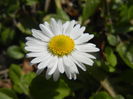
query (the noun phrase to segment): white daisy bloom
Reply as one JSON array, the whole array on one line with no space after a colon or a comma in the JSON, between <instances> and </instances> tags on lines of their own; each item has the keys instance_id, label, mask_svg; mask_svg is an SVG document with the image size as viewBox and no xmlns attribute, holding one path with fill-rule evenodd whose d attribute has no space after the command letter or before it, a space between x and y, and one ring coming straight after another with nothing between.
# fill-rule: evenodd
<instances>
[{"instance_id":1,"label":"white daisy bloom","mask_svg":"<svg viewBox=\"0 0 133 99\"><path fill-rule=\"evenodd\" d=\"M78 24L74 20L63 23L59 20L59 22L52 18L50 24L46 22L43 23L45 24L40 24L39 26L41 30L32 29L32 36L34 37L27 37L26 40L27 40L25 49L30 52L27 55L27 57L31 57L35 58L31 61L31 64L38 64L37 67L38 68L37 72L38 74L42 72L46 67L47 69L46 74L46 78L49 79L53 74L53 79L56 80L58 80L60 73L65 73L69 79L75 79L77 78L76 74L79 74L78 68L77 67L81 68L83 71L87 71L86 70L85 64L91 66L94 64L93 60L91 60L96 58L92 55L90 53L99 51L95 44L89 43L87 43L88 41L94 37L94 35L88 33L84 33L85 29L85 27Z\"/></svg>"}]
</instances>

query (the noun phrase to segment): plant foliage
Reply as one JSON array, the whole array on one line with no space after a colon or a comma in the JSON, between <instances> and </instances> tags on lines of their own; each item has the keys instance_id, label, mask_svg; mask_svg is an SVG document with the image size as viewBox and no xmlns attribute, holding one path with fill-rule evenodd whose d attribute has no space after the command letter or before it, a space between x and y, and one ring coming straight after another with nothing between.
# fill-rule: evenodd
<instances>
[{"instance_id":1,"label":"plant foliage","mask_svg":"<svg viewBox=\"0 0 133 99\"><path fill-rule=\"evenodd\" d=\"M4 0L0 0L0 99L133 99L133 36L133 0ZM45 70L41 75L36 75L36 66L31 66L25 55L26 51L24 50L25 42L25 37L31 36L31 29L36 28L37 30L39 24L50 20L50 18L54 18L57 20L59 19L65 22L66 21L74 19L81 24L86 26L86 33L94 34L96 36L90 41L94 43L100 48L100 52L96 54L97 58L93 67L87 67L87 71L85 72L80 71L80 73L77 80L68 80L65 75L61 75L60 79L56 83L52 79L48 80L45 79Z\"/></svg>"}]
</instances>

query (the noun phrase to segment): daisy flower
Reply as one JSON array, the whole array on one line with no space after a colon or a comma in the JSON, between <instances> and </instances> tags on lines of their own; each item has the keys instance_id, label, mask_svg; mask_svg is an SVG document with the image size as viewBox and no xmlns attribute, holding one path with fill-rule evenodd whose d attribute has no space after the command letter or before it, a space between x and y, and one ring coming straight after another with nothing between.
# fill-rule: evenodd
<instances>
[{"instance_id":1,"label":"daisy flower","mask_svg":"<svg viewBox=\"0 0 133 99\"><path fill-rule=\"evenodd\" d=\"M99 51L95 44L89 43L87 43L88 41L94 37L94 35L88 33L84 33L85 29L85 27L78 24L74 20L63 23L62 22L61 20L56 21L56 20L52 18L50 24L46 22L43 23L45 24L40 24L39 26L41 30L32 29L32 36L34 37L27 37L26 40L27 40L25 48L25 49L30 52L27 55L27 57L33 57L33 59L31 62L31 64L37 64L37 71L38 75L40 73L46 68L46 78L48 79L52 76L55 81L59 79L60 73L65 73L69 79L74 79L74 81L77 77L78 76L75 74L79 74L78 68L80 68L84 71L86 71L86 69L85 65L87 65L92 66L94 62L91 60L96 58L92 55L90 53Z\"/></svg>"}]
</instances>

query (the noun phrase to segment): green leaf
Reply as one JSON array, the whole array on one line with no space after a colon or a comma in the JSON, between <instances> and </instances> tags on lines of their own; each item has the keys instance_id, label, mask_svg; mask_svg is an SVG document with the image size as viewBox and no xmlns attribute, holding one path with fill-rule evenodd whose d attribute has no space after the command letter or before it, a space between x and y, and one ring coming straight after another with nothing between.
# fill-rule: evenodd
<instances>
[{"instance_id":1,"label":"green leaf","mask_svg":"<svg viewBox=\"0 0 133 99\"><path fill-rule=\"evenodd\" d=\"M121 21L127 21L128 19L128 9L127 5L123 5L120 7L120 11Z\"/></svg>"},{"instance_id":2,"label":"green leaf","mask_svg":"<svg viewBox=\"0 0 133 99\"><path fill-rule=\"evenodd\" d=\"M16 82L20 82L19 81L21 74L21 69L19 65L13 64L12 64L9 69L9 77L10 77L12 81Z\"/></svg>"},{"instance_id":3,"label":"green leaf","mask_svg":"<svg viewBox=\"0 0 133 99\"><path fill-rule=\"evenodd\" d=\"M57 16L61 18L59 19L65 20L63 21L67 21L70 20L68 15L67 15L65 11L64 13L64 9L63 11L61 4L61 0L55 0L56 5L57 9L56 8Z\"/></svg>"},{"instance_id":4,"label":"green leaf","mask_svg":"<svg viewBox=\"0 0 133 99\"><path fill-rule=\"evenodd\" d=\"M108 36L107 34L107 39L110 45L115 46L117 45L118 41L116 37L117 36L115 36L111 34L109 34Z\"/></svg>"},{"instance_id":5,"label":"green leaf","mask_svg":"<svg viewBox=\"0 0 133 99\"><path fill-rule=\"evenodd\" d=\"M18 85L22 90L25 94L29 95L29 87L31 82L35 76L35 73L34 72L30 72L30 73L22 75L21 74L20 81L18 84ZM17 87L17 86L16 85L16 87Z\"/></svg>"},{"instance_id":6,"label":"green leaf","mask_svg":"<svg viewBox=\"0 0 133 99\"><path fill-rule=\"evenodd\" d=\"M110 65L114 67L116 66L117 62L117 58L114 53L112 49L113 48L107 47L105 49L105 55L106 59L109 64Z\"/></svg>"},{"instance_id":7,"label":"green leaf","mask_svg":"<svg viewBox=\"0 0 133 99\"><path fill-rule=\"evenodd\" d=\"M5 11L5 13L10 14L8 15L14 16L15 11L18 10L19 10L19 1L17 0L5 0L4 2L0 2L1 5L5 5L5 9L4 7Z\"/></svg>"},{"instance_id":8,"label":"green leaf","mask_svg":"<svg viewBox=\"0 0 133 99\"><path fill-rule=\"evenodd\" d=\"M117 95L117 96L112 99L126 99L121 95Z\"/></svg>"},{"instance_id":9,"label":"green leaf","mask_svg":"<svg viewBox=\"0 0 133 99\"><path fill-rule=\"evenodd\" d=\"M100 0L86 0L85 7L84 5L82 16L82 23L84 23L88 18L94 14L97 7L100 2Z\"/></svg>"},{"instance_id":10,"label":"green leaf","mask_svg":"<svg viewBox=\"0 0 133 99\"><path fill-rule=\"evenodd\" d=\"M65 11L61 9L57 9L57 16L61 17L59 18L61 19L65 21L66 21L70 20L69 16L64 12Z\"/></svg>"},{"instance_id":11,"label":"green leaf","mask_svg":"<svg viewBox=\"0 0 133 99\"><path fill-rule=\"evenodd\" d=\"M30 6L34 5L39 1L37 0L26 0L26 4Z\"/></svg>"},{"instance_id":12,"label":"green leaf","mask_svg":"<svg viewBox=\"0 0 133 99\"><path fill-rule=\"evenodd\" d=\"M46 15L43 19L43 21L48 21L49 23L51 18L55 18L57 20L61 20L65 22L66 21L70 19L63 18L61 15L55 14L50 14Z\"/></svg>"},{"instance_id":13,"label":"green leaf","mask_svg":"<svg viewBox=\"0 0 133 99\"><path fill-rule=\"evenodd\" d=\"M14 99L5 94L1 92L0 93L0 99Z\"/></svg>"},{"instance_id":14,"label":"green leaf","mask_svg":"<svg viewBox=\"0 0 133 99\"><path fill-rule=\"evenodd\" d=\"M106 72L103 72L102 69L96 66L92 66L94 67L90 67L88 71L90 74L91 75L97 80L100 81L106 78L106 74L107 76ZM99 74L100 74L100 75L99 76Z\"/></svg>"},{"instance_id":15,"label":"green leaf","mask_svg":"<svg viewBox=\"0 0 133 99\"><path fill-rule=\"evenodd\" d=\"M124 73L120 74L120 77L116 79L120 80L118 81L120 82L124 82L129 83L133 82L133 76L132 78L133 73L133 69L129 69L124 71L122 72ZM130 79L129 80L129 78L130 78Z\"/></svg>"},{"instance_id":16,"label":"green leaf","mask_svg":"<svg viewBox=\"0 0 133 99\"><path fill-rule=\"evenodd\" d=\"M29 95L29 86L32 80L35 76L35 74L33 73L28 73L30 74L21 75L21 76L18 82L15 82L14 86L14 90L19 93L26 93L24 94Z\"/></svg>"},{"instance_id":17,"label":"green leaf","mask_svg":"<svg viewBox=\"0 0 133 99\"><path fill-rule=\"evenodd\" d=\"M127 95L126 99L133 99L133 95Z\"/></svg>"},{"instance_id":18,"label":"green leaf","mask_svg":"<svg viewBox=\"0 0 133 99\"><path fill-rule=\"evenodd\" d=\"M12 97L14 99L18 99L14 91L10 89L6 88L1 88L0 91L1 92L9 96L10 97ZM0 99L2 99L1 97Z\"/></svg>"},{"instance_id":19,"label":"green leaf","mask_svg":"<svg viewBox=\"0 0 133 99\"><path fill-rule=\"evenodd\" d=\"M22 74L21 75L22 72L20 66L15 64L12 64L9 69L9 76L12 81L13 81L14 85L13 88L14 86L15 91L20 92L18 93L23 93L23 92L19 86L18 87L17 89L15 88L18 84L20 82L20 78Z\"/></svg>"},{"instance_id":20,"label":"green leaf","mask_svg":"<svg viewBox=\"0 0 133 99\"><path fill-rule=\"evenodd\" d=\"M63 19L62 20L62 16L58 16L57 14L50 14L46 15L43 19L43 21L48 21L49 23L51 18L55 18L56 20L61 19L62 21L66 21Z\"/></svg>"},{"instance_id":21,"label":"green leaf","mask_svg":"<svg viewBox=\"0 0 133 99\"><path fill-rule=\"evenodd\" d=\"M132 43L120 43L117 47L117 51L120 56L122 59L127 65L128 66L131 68L133 68L133 48Z\"/></svg>"},{"instance_id":22,"label":"green leaf","mask_svg":"<svg viewBox=\"0 0 133 99\"><path fill-rule=\"evenodd\" d=\"M14 36L15 33L13 29L7 28L3 27L5 28L0 28L1 30L0 36L0 40L3 44L7 44L11 42L13 40Z\"/></svg>"},{"instance_id":23,"label":"green leaf","mask_svg":"<svg viewBox=\"0 0 133 99\"><path fill-rule=\"evenodd\" d=\"M25 28L25 26L20 23L17 23L16 26L21 32L29 35L30 33L31 35L31 32L29 28Z\"/></svg>"},{"instance_id":24,"label":"green leaf","mask_svg":"<svg viewBox=\"0 0 133 99\"><path fill-rule=\"evenodd\" d=\"M30 87L30 93L33 99L51 99L58 94L56 91L56 90L58 87L58 82L55 82L51 80L46 80L45 77L46 76L40 75L38 76L34 79L32 81Z\"/></svg>"},{"instance_id":25,"label":"green leaf","mask_svg":"<svg viewBox=\"0 0 133 99\"><path fill-rule=\"evenodd\" d=\"M110 72L114 72L116 69L113 67L109 65L107 65L108 67L108 71Z\"/></svg>"},{"instance_id":26,"label":"green leaf","mask_svg":"<svg viewBox=\"0 0 133 99\"><path fill-rule=\"evenodd\" d=\"M19 46L14 45L10 46L7 50L7 55L12 58L15 59L20 59L24 57L24 53L20 50L22 49L18 47Z\"/></svg>"},{"instance_id":27,"label":"green leaf","mask_svg":"<svg viewBox=\"0 0 133 99\"><path fill-rule=\"evenodd\" d=\"M62 99L67 96L68 96L70 92L70 88L68 86L64 81L65 80L60 80L58 88L56 90L59 94L53 98L56 99Z\"/></svg>"},{"instance_id":28,"label":"green leaf","mask_svg":"<svg viewBox=\"0 0 133 99\"><path fill-rule=\"evenodd\" d=\"M133 19L133 12L132 14L133 10L133 6L129 6L128 8L128 5L122 5L120 8L120 12L121 20L124 21L128 21Z\"/></svg>"},{"instance_id":29,"label":"green leaf","mask_svg":"<svg viewBox=\"0 0 133 99\"><path fill-rule=\"evenodd\" d=\"M128 13L128 19L131 20L133 19L133 6L131 6L130 8L129 6Z\"/></svg>"},{"instance_id":30,"label":"green leaf","mask_svg":"<svg viewBox=\"0 0 133 99\"><path fill-rule=\"evenodd\" d=\"M35 76L35 73L31 72L27 74L23 74L21 69L19 65L12 64L9 70L9 76L13 82L14 83L13 87L16 92L21 93L26 93L24 94L29 95L29 86L32 80Z\"/></svg>"},{"instance_id":31,"label":"green leaf","mask_svg":"<svg viewBox=\"0 0 133 99\"><path fill-rule=\"evenodd\" d=\"M30 87L30 92L33 99L63 99L64 97L69 95L70 89L64 81L62 80L56 82L52 80L46 80L44 75L40 75L38 76L34 79L33 80Z\"/></svg>"},{"instance_id":32,"label":"green leaf","mask_svg":"<svg viewBox=\"0 0 133 99\"><path fill-rule=\"evenodd\" d=\"M90 97L89 99L112 99L112 97L107 94L107 93L103 91L104 92L99 92Z\"/></svg>"}]
</instances>

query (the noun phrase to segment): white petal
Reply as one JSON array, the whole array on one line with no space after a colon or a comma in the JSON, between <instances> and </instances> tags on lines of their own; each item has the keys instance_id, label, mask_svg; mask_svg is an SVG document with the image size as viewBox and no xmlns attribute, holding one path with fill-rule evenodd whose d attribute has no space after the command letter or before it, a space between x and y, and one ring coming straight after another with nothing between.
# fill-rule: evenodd
<instances>
[{"instance_id":1,"label":"white petal","mask_svg":"<svg viewBox=\"0 0 133 99\"><path fill-rule=\"evenodd\" d=\"M26 46L31 47L47 47L48 43L44 42L37 43L39 42L35 41L27 41L26 44Z\"/></svg>"},{"instance_id":2,"label":"white petal","mask_svg":"<svg viewBox=\"0 0 133 99\"><path fill-rule=\"evenodd\" d=\"M57 25L57 24L55 20L56 19L51 18L51 28L52 32L56 35L58 34Z\"/></svg>"},{"instance_id":3,"label":"white petal","mask_svg":"<svg viewBox=\"0 0 133 99\"><path fill-rule=\"evenodd\" d=\"M25 38L28 42L28 40L33 40L33 42L35 38L31 37L27 37Z\"/></svg>"},{"instance_id":4,"label":"white petal","mask_svg":"<svg viewBox=\"0 0 133 99\"><path fill-rule=\"evenodd\" d=\"M47 59L48 55L49 56L51 55L48 53L43 54L42 56L34 58L31 62L33 64L39 63L40 62L46 59ZM46 55L46 56L45 57L45 55Z\"/></svg>"},{"instance_id":5,"label":"white petal","mask_svg":"<svg viewBox=\"0 0 133 99\"><path fill-rule=\"evenodd\" d=\"M65 34L66 33L66 29L67 29L70 23L69 21L68 21L64 23L63 26L62 34Z\"/></svg>"},{"instance_id":6,"label":"white petal","mask_svg":"<svg viewBox=\"0 0 133 99\"><path fill-rule=\"evenodd\" d=\"M51 30L50 25L48 22L44 22L44 25L50 30Z\"/></svg>"},{"instance_id":7,"label":"white petal","mask_svg":"<svg viewBox=\"0 0 133 99\"><path fill-rule=\"evenodd\" d=\"M38 57L43 55L44 53L39 52L37 53L29 53L25 56L30 57Z\"/></svg>"},{"instance_id":8,"label":"white petal","mask_svg":"<svg viewBox=\"0 0 133 99\"><path fill-rule=\"evenodd\" d=\"M53 61L56 61L52 63L55 63L51 65L53 65L48 74L51 75L54 73L57 67L58 62L58 58L54 58L56 59ZM50 67L51 67L51 66L50 65Z\"/></svg>"},{"instance_id":9,"label":"white petal","mask_svg":"<svg viewBox=\"0 0 133 99\"><path fill-rule=\"evenodd\" d=\"M32 29L32 35L36 38L41 40L44 41L48 42L49 40L49 38L42 33L42 31L34 29Z\"/></svg>"},{"instance_id":10,"label":"white petal","mask_svg":"<svg viewBox=\"0 0 133 99\"><path fill-rule=\"evenodd\" d=\"M66 35L70 35L70 33L76 23L76 21L74 20L72 20L66 29L65 32Z\"/></svg>"},{"instance_id":11,"label":"white petal","mask_svg":"<svg viewBox=\"0 0 133 99\"><path fill-rule=\"evenodd\" d=\"M72 74L71 74L69 69L66 65L65 67L65 71L66 75L69 79L72 79Z\"/></svg>"},{"instance_id":12,"label":"white petal","mask_svg":"<svg viewBox=\"0 0 133 99\"><path fill-rule=\"evenodd\" d=\"M68 59L71 64L71 65L70 69L74 71L74 73L80 74L79 73L79 72L77 67L73 60L70 59L70 55L69 54Z\"/></svg>"},{"instance_id":13,"label":"white petal","mask_svg":"<svg viewBox=\"0 0 133 99\"><path fill-rule=\"evenodd\" d=\"M73 58L82 63L92 66L94 62L89 58L81 55L77 53L73 52L72 54Z\"/></svg>"},{"instance_id":14,"label":"white petal","mask_svg":"<svg viewBox=\"0 0 133 99\"><path fill-rule=\"evenodd\" d=\"M60 74L58 70L58 68L57 68L54 73L53 76L54 81L57 81L59 78Z\"/></svg>"},{"instance_id":15,"label":"white petal","mask_svg":"<svg viewBox=\"0 0 133 99\"><path fill-rule=\"evenodd\" d=\"M43 69L47 67L50 63L53 58L50 54L49 56L46 56L45 59L46 60L44 60L38 65L38 69Z\"/></svg>"},{"instance_id":16,"label":"white petal","mask_svg":"<svg viewBox=\"0 0 133 99\"><path fill-rule=\"evenodd\" d=\"M64 61L63 63L64 67L66 76L70 79L72 79L72 77L69 67L65 65Z\"/></svg>"},{"instance_id":17,"label":"white petal","mask_svg":"<svg viewBox=\"0 0 133 99\"><path fill-rule=\"evenodd\" d=\"M62 21L60 20L58 20L57 24L58 22L59 32L58 34L62 34L63 26Z\"/></svg>"},{"instance_id":18,"label":"white petal","mask_svg":"<svg viewBox=\"0 0 133 99\"><path fill-rule=\"evenodd\" d=\"M35 47L29 46L31 47L27 46L26 45L25 50L35 52L42 52L46 51L46 48L44 47Z\"/></svg>"},{"instance_id":19,"label":"white petal","mask_svg":"<svg viewBox=\"0 0 133 99\"><path fill-rule=\"evenodd\" d=\"M90 54L85 52L81 52L77 50L75 50L75 53L79 54L86 57L93 59L96 59L96 57L94 57L94 56Z\"/></svg>"},{"instance_id":20,"label":"white petal","mask_svg":"<svg viewBox=\"0 0 133 99\"><path fill-rule=\"evenodd\" d=\"M86 71L86 67L81 63L73 58L73 56L70 56L71 60L72 60L76 63L74 64L78 64L76 65L84 71Z\"/></svg>"},{"instance_id":21,"label":"white petal","mask_svg":"<svg viewBox=\"0 0 133 99\"><path fill-rule=\"evenodd\" d=\"M79 73L77 68L73 61L72 60L71 61L69 57L65 56L64 55L63 60L64 64L66 65L71 73Z\"/></svg>"},{"instance_id":22,"label":"white petal","mask_svg":"<svg viewBox=\"0 0 133 99\"><path fill-rule=\"evenodd\" d=\"M38 75L42 73L44 69L38 69L36 73Z\"/></svg>"},{"instance_id":23,"label":"white petal","mask_svg":"<svg viewBox=\"0 0 133 99\"><path fill-rule=\"evenodd\" d=\"M35 47L45 46L48 44L44 42L37 43L39 42L33 41L28 41L27 40L26 45L31 46L37 46Z\"/></svg>"},{"instance_id":24,"label":"white petal","mask_svg":"<svg viewBox=\"0 0 133 99\"><path fill-rule=\"evenodd\" d=\"M31 46L46 46L47 44L47 42L42 41L38 39L30 37L25 38L29 41L26 42L26 45Z\"/></svg>"},{"instance_id":25,"label":"white petal","mask_svg":"<svg viewBox=\"0 0 133 99\"><path fill-rule=\"evenodd\" d=\"M77 63L78 67L79 67L84 71L86 71L86 69L85 65L77 61Z\"/></svg>"},{"instance_id":26,"label":"white petal","mask_svg":"<svg viewBox=\"0 0 133 99\"><path fill-rule=\"evenodd\" d=\"M70 33L70 36L74 39L76 39L80 37L83 33L85 31L85 27L84 26L80 28L80 26L81 25L77 24Z\"/></svg>"},{"instance_id":27,"label":"white petal","mask_svg":"<svg viewBox=\"0 0 133 99\"><path fill-rule=\"evenodd\" d=\"M58 68L61 73L64 73L64 69L63 62L62 58L59 58L58 64Z\"/></svg>"},{"instance_id":28,"label":"white petal","mask_svg":"<svg viewBox=\"0 0 133 99\"><path fill-rule=\"evenodd\" d=\"M79 35L80 26L82 25L78 24L74 26L70 32L70 36L74 39L81 35L80 33Z\"/></svg>"},{"instance_id":29,"label":"white petal","mask_svg":"<svg viewBox=\"0 0 133 99\"><path fill-rule=\"evenodd\" d=\"M46 74L46 79L50 79L52 75L48 75L48 74L50 70L51 69L47 69Z\"/></svg>"},{"instance_id":30,"label":"white petal","mask_svg":"<svg viewBox=\"0 0 133 99\"><path fill-rule=\"evenodd\" d=\"M77 78L77 76L74 72L73 77L75 81Z\"/></svg>"},{"instance_id":31,"label":"white petal","mask_svg":"<svg viewBox=\"0 0 133 99\"><path fill-rule=\"evenodd\" d=\"M34 45L34 43L40 45L46 44L47 43L43 42L42 41L32 37L26 37L27 42L33 43Z\"/></svg>"},{"instance_id":32,"label":"white petal","mask_svg":"<svg viewBox=\"0 0 133 99\"><path fill-rule=\"evenodd\" d=\"M88 41L94 37L94 35L89 35L87 32L86 34L82 34L79 38L75 40L75 44L80 44L84 43Z\"/></svg>"},{"instance_id":33,"label":"white petal","mask_svg":"<svg viewBox=\"0 0 133 99\"><path fill-rule=\"evenodd\" d=\"M89 43L88 44L78 45L76 45L76 49L83 52L96 52L100 50L94 46L96 45Z\"/></svg>"},{"instance_id":34,"label":"white petal","mask_svg":"<svg viewBox=\"0 0 133 99\"><path fill-rule=\"evenodd\" d=\"M50 31L49 28L42 24L39 25L39 26L44 34L45 35L49 37L53 37L54 36L52 32L51 33L51 29Z\"/></svg>"},{"instance_id":35,"label":"white petal","mask_svg":"<svg viewBox=\"0 0 133 99\"><path fill-rule=\"evenodd\" d=\"M39 63L39 62L43 61L43 57L45 56L41 56L36 58L35 58L30 62L33 64Z\"/></svg>"},{"instance_id":36,"label":"white petal","mask_svg":"<svg viewBox=\"0 0 133 99\"><path fill-rule=\"evenodd\" d=\"M55 64L58 59L57 56L53 56L51 53L52 61L51 59L49 66L48 64L48 68L52 68L54 64Z\"/></svg>"},{"instance_id":37,"label":"white petal","mask_svg":"<svg viewBox=\"0 0 133 99\"><path fill-rule=\"evenodd\" d=\"M51 21L51 29L52 31L55 35L62 34L62 30L61 29L62 25L61 21L56 22L56 20L52 18Z\"/></svg>"}]
</instances>

